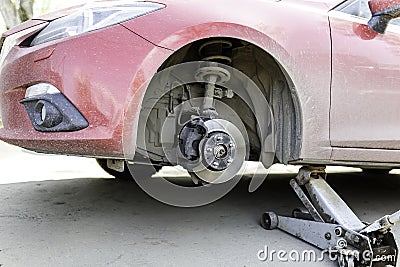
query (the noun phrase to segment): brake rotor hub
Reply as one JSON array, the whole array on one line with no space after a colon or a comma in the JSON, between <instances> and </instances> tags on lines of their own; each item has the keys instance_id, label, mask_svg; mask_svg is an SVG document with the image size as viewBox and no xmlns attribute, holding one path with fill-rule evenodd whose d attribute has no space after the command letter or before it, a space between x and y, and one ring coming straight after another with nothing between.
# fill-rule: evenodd
<instances>
[{"instance_id":1,"label":"brake rotor hub","mask_svg":"<svg viewBox=\"0 0 400 267\"><path fill-rule=\"evenodd\" d=\"M205 119L197 118L187 123L183 128L179 136L179 146L181 154L185 159L180 161L180 165L184 166L189 172L194 173L200 179L209 183L223 183L233 178L239 171L244 161L246 154L246 143L241 131L235 125L228 121L220 119Z\"/></svg>"},{"instance_id":2,"label":"brake rotor hub","mask_svg":"<svg viewBox=\"0 0 400 267\"><path fill-rule=\"evenodd\" d=\"M203 155L203 159L206 167L212 170L219 171L225 170L232 163L235 156L235 142L229 134L222 132L211 133L209 137L206 137L202 151Z\"/></svg>"}]
</instances>

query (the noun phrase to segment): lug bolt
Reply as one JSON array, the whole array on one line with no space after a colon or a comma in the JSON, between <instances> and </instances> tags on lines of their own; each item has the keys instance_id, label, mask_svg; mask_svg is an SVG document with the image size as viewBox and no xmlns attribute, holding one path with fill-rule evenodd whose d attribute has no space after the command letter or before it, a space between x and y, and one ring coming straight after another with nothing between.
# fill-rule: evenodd
<instances>
[{"instance_id":1,"label":"lug bolt","mask_svg":"<svg viewBox=\"0 0 400 267\"><path fill-rule=\"evenodd\" d=\"M337 227L336 229L335 227L334 233L335 231L335 235L339 237L343 235L343 229L341 227Z\"/></svg>"},{"instance_id":2,"label":"lug bolt","mask_svg":"<svg viewBox=\"0 0 400 267\"><path fill-rule=\"evenodd\" d=\"M331 234L330 233L326 233L324 237L326 238L324 239L331 240Z\"/></svg>"}]
</instances>

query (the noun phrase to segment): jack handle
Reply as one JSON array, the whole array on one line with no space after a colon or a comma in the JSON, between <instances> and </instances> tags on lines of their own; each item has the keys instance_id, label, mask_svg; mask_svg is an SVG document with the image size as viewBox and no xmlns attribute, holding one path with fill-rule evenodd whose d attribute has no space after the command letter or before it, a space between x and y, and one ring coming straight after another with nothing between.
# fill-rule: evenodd
<instances>
[{"instance_id":1,"label":"jack handle","mask_svg":"<svg viewBox=\"0 0 400 267\"><path fill-rule=\"evenodd\" d=\"M379 231L380 232L385 233L389 231L394 225L395 224L400 221L400 210L390 215L387 215L377 220L362 230L361 229L361 233L370 233Z\"/></svg>"}]
</instances>

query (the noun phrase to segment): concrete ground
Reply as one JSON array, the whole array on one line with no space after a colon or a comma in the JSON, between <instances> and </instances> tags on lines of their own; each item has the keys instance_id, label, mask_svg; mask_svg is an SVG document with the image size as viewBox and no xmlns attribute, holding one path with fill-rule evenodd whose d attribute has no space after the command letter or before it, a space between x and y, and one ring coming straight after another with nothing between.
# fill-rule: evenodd
<instances>
[{"instance_id":1,"label":"concrete ground","mask_svg":"<svg viewBox=\"0 0 400 267\"><path fill-rule=\"evenodd\" d=\"M207 206L189 209L170 207L154 200L144 193L135 183L117 182L99 168L94 160L82 158L38 155L0 142L0 266L206 266L338 266L328 260L322 262L280 262L276 258L260 261L256 254L267 246L269 250L302 251L314 248L280 231L266 231L259 226L259 216L267 209L286 215L300 203L287 184L296 172L297 168L277 166L259 189L253 193L248 192L249 179L243 179L234 190L221 200ZM328 181L364 221L371 221L400 208L400 175L396 173L381 177L367 176L354 169L332 168ZM177 176L181 174L181 170L163 170Z\"/></svg>"}]
</instances>

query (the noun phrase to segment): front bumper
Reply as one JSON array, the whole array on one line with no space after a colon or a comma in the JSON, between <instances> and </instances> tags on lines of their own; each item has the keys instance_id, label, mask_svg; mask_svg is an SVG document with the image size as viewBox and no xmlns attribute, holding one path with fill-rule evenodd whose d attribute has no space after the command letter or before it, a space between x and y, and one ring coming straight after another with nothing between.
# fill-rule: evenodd
<instances>
[{"instance_id":1,"label":"front bumper","mask_svg":"<svg viewBox=\"0 0 400 267\"><path fill-rule=\"evenodd\" d=\"M143 70L142 64L149 55L161 50L150 43L119 25L70 38L32 47L23 47L15 46L8 55L2 67L0 74L0 106L4 128L0 130L0 140L35 151L62 154L78 155L96 157L111 157L120 158L124 156L122 143L125 114L129 104L138 89L137 84L138 75L143 76L141 80L147 79L144 74L154 73L154 68ZM73 132L38 132L33 126L24 105L19 102L25 97L26 90L30 85L44 82L54 85L76 108L88 122L88 127L82 130ZM163 61L153 63L159 66Z\"/></svg>"}]
</instances>

